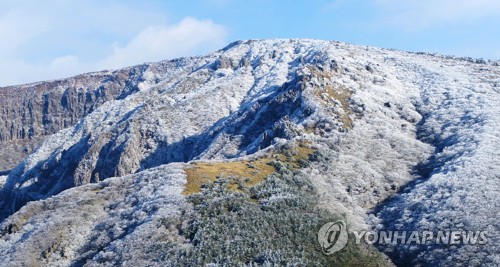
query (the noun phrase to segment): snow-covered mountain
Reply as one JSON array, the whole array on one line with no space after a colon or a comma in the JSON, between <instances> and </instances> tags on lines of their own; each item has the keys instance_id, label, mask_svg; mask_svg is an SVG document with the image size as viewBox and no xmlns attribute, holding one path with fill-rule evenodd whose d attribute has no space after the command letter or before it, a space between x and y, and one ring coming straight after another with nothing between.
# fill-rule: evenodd
<instances>
[{"instance_id":1,"label":"snow-covered mountain","mask_svg":"<svg viewBox=\"0 0 500 267\"><path fill-rule=\"evenodd\" d=\"M304 40L238 41L209 55L146 64L118 71L88 74L62 81L29 85L22 88L33 88L30 99L39 99L49 91L62 99L70 84L73 96L80 91L102 93L86 102L75 97L62 108L55 106L42 116L31 115L15 122L17 129L46 129L44 117L58 117L58 133L47 132L42 144L11 171L0 177L0 261L14 266L36 264L65 266L130 265L134 266L275 264L320 265L330 264L391 265L384 253L396 264L447 265L499 265L500 157L500 62L395 51L328 41ZM331 256L322 254L315 237L322 224L334 218L343 218L351 229L379 229L433 231L443 230L488 231L488 243L484 245L438 246L375 246L350 243L345 251ZM18 101L8 89L0 89L1 103ZM5 107L0 125L8 125L9 110Z\"/></svg>"},{"instance_id":2,"label":"snow-covered mountain","mask_svg":"<svg viewBox=\"0 0 500 267\"><path fill-rule=\"evenodd\" d=\"M139 89L139 85L143 82L141 78L145 67L143 64L135 67L122 69L114 72L104 72L81 75L67 79L16 86L5 87L0 89L0 144L3 148L0 154L0 172L12 169L48 136L72 125L104 103L110 100L123 98Z\"/></svg>"}]
</instances>

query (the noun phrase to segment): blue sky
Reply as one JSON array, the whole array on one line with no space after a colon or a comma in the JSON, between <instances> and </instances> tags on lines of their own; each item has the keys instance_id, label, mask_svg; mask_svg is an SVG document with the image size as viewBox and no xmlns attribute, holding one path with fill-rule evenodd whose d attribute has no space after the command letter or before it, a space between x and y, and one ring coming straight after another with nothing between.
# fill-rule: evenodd
<instances>
[{"instance_id":1,"label":"blue sky","mask_svg":"<svg viewBox=\"0 0 500 267\"><path fill-rule=\"evenodd\" d=\"M413 51L424 51L493 59L500 59L500 0L310 0L306 1L264 0L135 0L0 0L0 86L66 77L84 72L118 68L150 61L155 61L182 56L203 54L222 47L233 40L272 38L308 38L343 41L358 44Z\"/></svg>"}]
</instances>

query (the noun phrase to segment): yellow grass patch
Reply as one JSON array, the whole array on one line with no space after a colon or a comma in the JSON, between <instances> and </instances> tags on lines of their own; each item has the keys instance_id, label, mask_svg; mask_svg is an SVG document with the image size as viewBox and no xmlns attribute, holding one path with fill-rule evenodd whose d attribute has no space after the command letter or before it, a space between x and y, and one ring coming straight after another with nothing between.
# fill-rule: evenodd
<instances>
[{"instance_id":1,"label":"yellow grass patch","mask_svg":"<svg viewBox=\"0 0 500 267\"><path fill-rule=\"evenodd\" d=\"M275 171L275 168L269 164L271 160L270 158L262 158L252 161L239 161L231 162L209 163L199 162L193 163L185 170L187 175L187 182L186 187L183 193L187 195L200 192L202 185L214 181L219 177L227 177L229 176L241 178L244 183L248 186L252 186L264 180L267 176ZM237 189L237 184L231 185L231 189Z\"/></svg>"},{"instance_id":2,"label":"yellow grass patch","mask_svg":"<svg viewBox=\"0 0 500 267\"><path fill-rule=\"evenodd\" d=\"M342 128L348 129L352 127L351 111L349 103L349 99L351 98L352 94L348 89L342 86L336 86L332 84L332 76L335 74L332 71L320 69L314 66L308 66L308 69L313 77L315 77L323 86L315 88L315 95L326 105L333 104L334 101L338 101L342 110L341 112L337 111L334 111L340 118L343 124Z\"/></svg>"},{"instance_id":3,"label":"yellow grass patch","mask_svg":"<svg viewBox=\"0 0 500 267\"><path fill-rule=\"evenodd\" d=\"M274 158L278 160L282 163L286 165L289 169L293 170L297 170L303 167L302 165L302 161L307 160L308 160L309 156L314 152L314 149L306 146L305 144L300 144L292 150L288 150L283 153L278 153L274 155Z\"/></svg>"},{"instance_id":4,"label":"yellow grass patch","mask_svg":"<svg viewBox=\"0 0 500 267\"><path fill-rule=\"evenodd\" d=\"M311 148L307 148L304 144L300 144L292 151L286 151L279 153L271 153L268 156L252 160L247 160L228 162L217 162L213 163L207 162L199 162L191 163L185 170L187 177L187 182L183 194L188 195L201 192L202 185L213 182L217 179L223 179L230 176L239 179L229 184L228 189L235 191L240 191L240 186L251 187L265 180L265 178L276 171L275 167L270 164L274 160L279 161L288 166L291 170L296 170L302 167L301 161L308 159L309 155L315 151Z\"/></svg>"},{"instance_id":5,"label":"yellow grass patch","mask_svg":"<svg viewBox=\"0 0 500 267\"><path fill-rule=\"evenodd\" d=\"M339 102L343 113L337 113L340 117L343 124L342 128L352 128L352 119L350 118L351 112L352 114L349 104L349 100L352 94L350 91L345 88L341 87L335 88L331 84L317 90L316 95L321 98L324 102L329 103L333 102L335 100Z\"/></svg>"}]
</instances>

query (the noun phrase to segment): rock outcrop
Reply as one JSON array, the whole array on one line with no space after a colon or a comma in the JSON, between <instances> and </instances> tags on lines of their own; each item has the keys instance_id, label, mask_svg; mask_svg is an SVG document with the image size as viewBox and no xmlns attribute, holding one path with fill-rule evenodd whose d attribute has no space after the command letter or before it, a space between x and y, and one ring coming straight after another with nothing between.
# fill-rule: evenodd
<instances>
[{"instance_id":1,"label":"rock outcrop","mask_svg":"<svg viewBox=\"0 0 500 267\"><path fill-rule=\"evenodd\" d=\"M12 86L0 88L0 145L3 149L0 153L0 171L9 170L15 166L47 137L63 129L74 125L82 118L109 100L124 98L128 95L139 90L139 86L146 78L142 76L148 65L142 65L136 67L128 68L117 71L109 71L85 74L62 80L50 81L17 86Z\"/></svg>"}]
</instances>

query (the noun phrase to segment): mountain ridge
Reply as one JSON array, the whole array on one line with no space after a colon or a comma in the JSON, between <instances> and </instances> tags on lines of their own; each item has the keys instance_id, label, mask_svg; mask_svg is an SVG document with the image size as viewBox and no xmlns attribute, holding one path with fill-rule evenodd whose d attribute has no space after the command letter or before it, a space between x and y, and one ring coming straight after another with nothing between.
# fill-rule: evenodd
<instances>
[{"instance_id":1,"label":"mountain ridge","mask_svg":"<svg viewBox=\"0 0 500 267\"><path fill-rule=\"evenodd\" d=\"M320 207L333 214L342 214L353 228L379 227L420 229L429 213L423 212L414 218L408 218L405 211L408 207L416 209L412 199L427 196L430 211L438 213L449 207L450 196L437 199L421 190L454 188L468 204L464 207L452 206L459 212L472 212L478 203L491 203L499 184L493 172L481 169L491 187L485 189L473 175L467 180L475 189L464 193L462 182L453 180L451 187L441 181L458 174L456 164L470 164L465 154L484 153L482 148L463 145L468 140L485 140L475 133L485 132L495 141L499 136L490 130L496 124L494 102L498 98L499 68L495 61L484 61L388 50L327 41L283 39L279 40L239 41L206 56L184 58L145 65L132 92L125 97L107 101L85 116L73 126L53 135L3 179L0 197L3 219L0 246L9 251L0 255L4 260L22 256L23 249L5 238L13 238L33 227L37 229L23 244L30 252L37 254L37 233L46 233L48 225L39 220L42 215L57 223L60 219L45 212L40 203L52 203L77 216L84 216L69 204L51 198L71 198L72 192L79 192L86 201L101 203L117 202L126 195L113 196L112 190L107 190L105 200L92 196L92 191L104 184L117 188L125 187L134 188L130 183L134 180L148 188L154 179L159 183L170 184L172 177L161 172L174 173L176 184L163 197L177 199L173 209L180 213L190 209L181 207L193 205L181 193L193 160L204 162L240 161L281 149L287 157L274 155L280 163L273 162L279 176L287 182L288 169L302 183L311 183L318 204L306 204ZM60 256L60 249L54 247L42 259L48 263L68 264L75 261L91 265L102 260L111 264L114 259L105 257L106 253L116 255L127 249L123 239L152 234L154 227L147 218L159 218L155 212L150 211L138 217L130 214L120 221L110 209L104 212L93 210L102 218L122 225L139 219L139 225L150 230L119 234L112 239L99 241L104 248L78 247L78 243L64 239L53 242L79 248L64 253L72 256ZM450 264L452 259L472 263L481 260L475 255L476 247L421 250L417 258L412 252L416 248L403 246L394 248L378 248L388 254L395 263L407 262L409 257L414 257L413 263L434 264ZM451 225L465 222L477 227L483 222L489 222L494 233L498 228L487 210L477 209L485 216L463 220L452 212L448 220ZM303 146L315 151L305 165L297 165L297 148ZM102 229L83 233L82 241L107 231ZM130 255L135 262L149 262L148 255L137 252L138 256ZM243 191L251 189L230 177L219 181L240 184ZM499 248L489 244L483 251L491 256ZM489 192L487 198L473 201L474 193ZM126 209L135 209L133 203L146 203L137 195ZM413 173L419 164L427 165L428 172ZM195 239L176 234L189 247ZM78 223L83 228L96 226L94 221ZM199 193L210 203L211 193L203 190ZM499 260L492 256L481 261L490 264ZM458 254L451 259L437 257L444 252L448 255ZM294 193L294 181L283 186ZM119 189L127 195L139 194L133 190ZM426 227L439 228L432 219ZM405 186L420 178L416 186ZM61 227L65 231L73 231L74 227ZM384 202L388 197L394 197L394 201ZM80 256L92 250L91 256ZM488 161L494 166L497 158ZM262 199L262 206L269 201ZM374 207L377 212L369 214Z\"/></svg>"}]
</instances>

